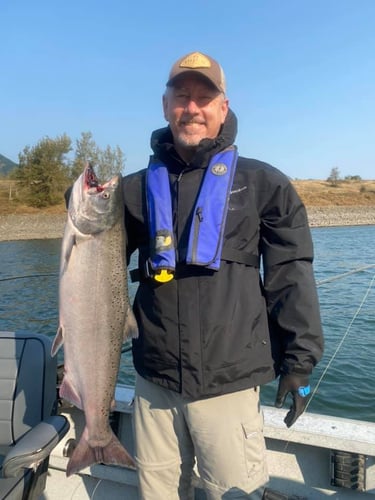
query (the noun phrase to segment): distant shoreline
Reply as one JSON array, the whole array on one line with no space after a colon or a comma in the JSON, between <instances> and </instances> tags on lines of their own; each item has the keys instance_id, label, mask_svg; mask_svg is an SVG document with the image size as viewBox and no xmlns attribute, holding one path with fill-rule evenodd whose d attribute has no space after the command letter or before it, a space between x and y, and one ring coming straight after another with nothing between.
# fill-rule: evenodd
<instances>
[{"instance_id":1,"label":"distant shoreline","mask_svg":"<svg viewBox=\"0 0 375 500\"><path fill-rule=\"evenodd\" d=\"M67 214L29 214L27 215L15 214L9 215L0 215L0 241L9 241L39 239L56 239L62 237ZM311 227L353 226L360 225L375 225L375 206L336 206L332 207L307 207L309 222Z\"/></svg>"},{"instance_id":2,"label":"distant shoreline","mask_svg":"<svg viewBox=\"0 0 375 500\"><path fill-rule=\"evenodd\" d=\"M67 214L11 214L9 215L0 215L0 241L32 240L33 239L56 239L62 237Z\"/></svg>"},{"instance_id":3,"label":"distant shoreline","mask_svg":"<svg viewBox=\"0 0 375 500\"><path fill-rule=\"evenodd\" d=\"M375 225L375 206L344 206L322 207L312 207L306 206L310 227L321 227L344 226L371 225Z\"/></svg>"}]
</instances>

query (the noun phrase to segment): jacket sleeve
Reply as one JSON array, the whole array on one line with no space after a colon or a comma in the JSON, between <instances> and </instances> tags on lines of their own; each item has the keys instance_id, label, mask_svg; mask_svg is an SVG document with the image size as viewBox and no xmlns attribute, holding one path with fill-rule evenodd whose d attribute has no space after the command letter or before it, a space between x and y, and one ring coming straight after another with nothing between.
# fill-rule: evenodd
<instances>
[{"instance_id":1,"label":"jacket sleeve","mask_svg":"<svg viewBox=\"0 0 375 500\"><path fill-rule=\"evenodd\" d=\"M147 237L148 237L145 224L145 209L144 190L144 180L145 170L133 173L123 178L124 217L125 219L126 245L126 255L128 264L129 264L130 258L134 251L143 245L147 244Z\"/></svg>"},{"instance_id":2,"label":"jacket sleeve","mask_svg":"<svg viewBox=\"0 0 375 500\"><path fill-rule=\"evenodd\" d=\"M323 338L317 292L313 269L313 245L305 208L289 180L285 178L281 185L275 189L264 207L261 216L261 251L263 263L263 273L264 290L271 329L280 347L280 371L284 373L303 374L310 374L313 368L321 358L323 351Z\"/></svg>"}]
</instances>

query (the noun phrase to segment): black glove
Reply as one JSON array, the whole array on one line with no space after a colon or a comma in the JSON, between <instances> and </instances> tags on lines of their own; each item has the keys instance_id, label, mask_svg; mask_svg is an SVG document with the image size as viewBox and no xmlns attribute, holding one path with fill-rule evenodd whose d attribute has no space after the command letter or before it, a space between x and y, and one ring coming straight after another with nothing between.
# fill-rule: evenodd
<instances>
[{"instance_id":1,"label":"black glove","mask_svg":"<svg viewBox=\"0 0 375 500\"><path fill-rule=\"evenodd\" d=\"M292 426L298 418L304 411L309 399L310 389L309 380L308 376L287 374L282 374L280 377L278 390L275 402L275 407L280 408L284 405L288 393L291 393L293 401L289 411L284 420L285 423L288 428Z\"/></svg>"}]
</instances>

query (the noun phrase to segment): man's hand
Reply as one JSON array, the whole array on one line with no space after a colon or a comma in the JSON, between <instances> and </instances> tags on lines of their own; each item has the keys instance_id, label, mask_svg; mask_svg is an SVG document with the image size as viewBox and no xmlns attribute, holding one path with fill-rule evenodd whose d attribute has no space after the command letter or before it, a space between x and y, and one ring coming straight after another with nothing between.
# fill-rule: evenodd
<instances>
[{"instance_id":1,"label":"man's hand","mask_svg":"<svg viewBox=\"0 0 375 500\"><path fill-rule=\"evenodd\" d=\"M307 376L285 374L287 375L280 375L279 385L274 407L281 408L284 404L288 393L291 393L292 397L292 405L284 420L285 423L288 428L292 426L298 418L304 411L309 399L310 389L309 380Z\"/></svg>"}]
</instances>

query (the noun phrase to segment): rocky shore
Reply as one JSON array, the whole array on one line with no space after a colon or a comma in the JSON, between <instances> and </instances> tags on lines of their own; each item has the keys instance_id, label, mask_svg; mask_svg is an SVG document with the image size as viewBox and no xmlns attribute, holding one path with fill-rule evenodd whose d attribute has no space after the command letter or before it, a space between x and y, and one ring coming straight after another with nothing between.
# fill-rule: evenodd
<instances>
[{"instance_id":1,"label":"rocky shore","mask_svg":"<svg viewBox=\"0 0 375 500\"><path fill-rule=\"evenodd\" d=\"M55 215L47 214L29 214L25 215L14 214L10 215L4 215L0 216L0 241L26 240L31 239L47 239L62 238L66 218L66 214L59 214Z\"/></svg>"},{"instance_id":2,"label":"rocky shore","mask_svg":"<svg viewBox=\"0 0 375 500\"><path fill-rule=\"evenodd\" d=\"M310 225L312 227L339 226L371 225L375 225L375 206L334 206L332 207L307 207L307 211Z\"/></svg>"},{"instance_id":3,"label":"rocky shore","mask_svg":"<svg viewBox=\"0 0 375 500\"><path fill-rule=\"evenodd\" d=\"M45 214L40 214L20 215L14 214L0 216L0 241L7 241L33 239L42 239L61 238L63 234L64 226L66 218L66 214L59 214L55 215ZM375 225L375 206L336 206L332 207L307 207L308 216L311 227L334 226L371 225Z\"/></svg>"}]
</instances>

